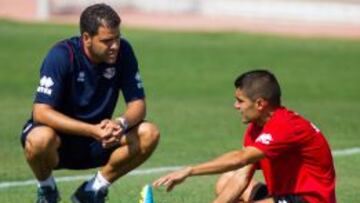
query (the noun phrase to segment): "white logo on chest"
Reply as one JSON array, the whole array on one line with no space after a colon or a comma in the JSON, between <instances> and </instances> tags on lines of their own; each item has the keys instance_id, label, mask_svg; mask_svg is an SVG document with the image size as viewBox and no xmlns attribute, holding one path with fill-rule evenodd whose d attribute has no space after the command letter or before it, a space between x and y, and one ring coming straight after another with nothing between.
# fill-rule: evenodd
<instances>
[{"instance_id":1,"label":"white logo on chest","mask_svg":"<svg viewBox=\"0 0 360 203\"><path fill-rule=\"evenodd\" d=\"M255 142L259 142L266 145L271 144L269 143L273 141L272 135L268 133L261 133L263 134L259 135L260 136L256 138Z\"/></svg>"},{"instance_id":2,"label":"white logo on chest","mask_svg":"<svg viewBox=\"0 0 360 203\"><path fill-rule=\"evenodd\" d=\"M105 69L103 73L103 76L108 79L110 79L114 77L116 72L116 68L114 67L109 67Z\"/></svg>"},{"instance_id":3,"label":"white logo on chest","mask_svg":"<svg viewBox=\"0 0 360 203\"><path fill-rule=\"evenodd\" d=\"M79 72L77 79L78 82L84 82L85 80L85 74L82 70L81 72Z\"/></svg>"}]
</instances>

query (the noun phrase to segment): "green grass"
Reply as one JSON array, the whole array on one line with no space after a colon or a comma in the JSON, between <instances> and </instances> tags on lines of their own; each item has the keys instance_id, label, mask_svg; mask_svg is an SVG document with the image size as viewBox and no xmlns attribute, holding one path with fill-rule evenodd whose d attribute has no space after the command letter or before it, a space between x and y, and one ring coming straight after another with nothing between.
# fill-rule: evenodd
<instances>
[{"instance_id":1,"label":"green grass","mask_svg":"<svg viewBox=\"0 0 360 203\"><path fill-rule=\"evenodd\" d=\"M208 159L232 149L241 147L243 130L245 126L241 124L239 116L232 106L234 99L233 81L237 75L252 68L267 67L276 74L282 86L284 104L309 118L321 128L333 149L359 147L360 122L360 71L359 66L360 41L352 40L286 38L264 35L254 35L234 33L194 33L164 32L144 30L131 30L124 28L123 35L131 41L138 58L147 94L148 110L148 119L155 122L160 128L162 135L161 143L152 158L141 167L145 168L191 164ZM0 59L1 63L0 76L0 106L2 110L0 118L1 139L0 146L0 182L32 179L33 177L24 159L19 140L19 135L23 124L30 114L34 91L38 83L38 69L47 51L55 42L78 33L78 28L74 26L35 24L20 24L0 20ZM209 202L213 197L213 188L216 177L207 176L189 179L186 184L181 185L168 195L161 189L155 191L156 203L190 203ZM337 176L337 194L339 202L358 202L357 193L360 189L360 154L346 157L335 157ZM110 202L136 202L142 186L160 176L160 174L139 176L127 176L115 183L110 191ZM12 203L19 202L33 202L35 197L35 186L24 186L20 187L0 189L0 202ZM81 182L58 183L64 202L68 202L68 197ZM57 171L56 176L94 173L91 171ZM120 107L116 112L122 112Z\"/></svg>"}]
</instances>

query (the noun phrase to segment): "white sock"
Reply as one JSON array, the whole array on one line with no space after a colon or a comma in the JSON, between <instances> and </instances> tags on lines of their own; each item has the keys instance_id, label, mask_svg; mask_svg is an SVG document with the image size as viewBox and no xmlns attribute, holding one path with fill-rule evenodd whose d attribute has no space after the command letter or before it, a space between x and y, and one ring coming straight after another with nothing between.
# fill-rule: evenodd
<instances>
[{"instance_id":1,"label":"white sock","mask_svg":"<svg viewBox=\"0 0 360 203\"><path fill-rule=\"evenodd\" d=\"M55 189L56 185L54 178L51 174L48 178L42 181L39 181L38 179L38 187L42 187L49 186L53 189Z\"/></svg>"},{"instance_id":2,"label":"white sock","mask_svg":"<svg viewBox=\"0 0 360 203\"><path fill-rule=\"evenodd\" d=\"M108 180L105 179L99 171L87 184L85 188L85 191L99 191L100 189L104 189L108 188L111 184Z\"/></svg>"}]
</instances>

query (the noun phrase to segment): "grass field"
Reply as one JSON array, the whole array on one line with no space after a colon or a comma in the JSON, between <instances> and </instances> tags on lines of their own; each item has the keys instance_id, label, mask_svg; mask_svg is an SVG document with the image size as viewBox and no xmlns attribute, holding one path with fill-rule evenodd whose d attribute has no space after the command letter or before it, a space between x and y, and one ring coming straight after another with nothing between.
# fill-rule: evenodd
<instances>
[{"instance_id":1,"label":"grass field","mask_svg":"<svg viewBox=\"0 0 360 203\"><path fill-rule=\"evenodd\" d=\"M263 35L253 35L234 33L192 33L162 32L143 30L129 30L125 28L122 34L130 40L137 54L147 94L148 110L148 119L158 124L162 134L162 140L154 155L140 168L148 168L191 164L210 159L215 156L230 150L241 147L243 130L245 126L241 124L238 113L233 109L233 80L237 75L252 68L267 67L278 76L283 89L283 103L311 120L323 130L333 150L360 147L360 81L360 41L349 40L288 38ZM19 140L19 135L23 124L30 114L33 97L38 81L38 69L46 52L55 42L78 33L77 26L19 24L0 20L0 99L1 114L0 119L0 182L28 180L33 178L23 156ZM213 197L213 186L217 176L205 176L190 179L170 194L161 189L155 191L155 199L157 203L196 203L209 202ZM335 157L337 176L337 189L338 203L355 203L360 201L358 194L360 190L360 153L348 156ZM109 203L126 203L137 202L142 185L160 176L160 174L137 176L127 176L115 183L111 189ZM34 202L36 185L5 188L0 188L0 203ZM68 198L81 181L58 183L64 202L69 202ZM56 171L56 176L91 174L93 170L87 171ZM116 112L121 112L121 106Z\"/></svg>"}]
</instances>

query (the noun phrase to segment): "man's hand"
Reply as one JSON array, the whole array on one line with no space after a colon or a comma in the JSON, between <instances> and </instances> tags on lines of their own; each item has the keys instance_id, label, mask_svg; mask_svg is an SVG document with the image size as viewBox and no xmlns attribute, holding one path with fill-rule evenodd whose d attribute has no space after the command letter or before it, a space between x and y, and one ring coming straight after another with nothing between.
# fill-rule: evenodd
<instances>
[{"instance_id":1,"label":"man's hand","mask_svg":"<svg viewBox=\"0 0 360 203\"><path fill-rule=\"evenodd\" d=\"M166 190L169 192L170 191L174 188L174 186L183 182L191 173L191 167L187 167L187 168L182 169L169 174L164 176L153 182L153 186L156 187L162 186L162 185L166 186Z\"/></svg>"},{"instance_id":2,"label":"man's hand","mask_svg":"<svg viewBox=\"0 0 360 203\"><path fill-rule=\"evenodd\" d=\"M124 129L122 129L121 125L119 125L116 121L112 120L107 120L105 127L105 128L109 128L113 130L112 133L112 135L118 138L121 138L124 132Z\"/></svg>"},{"instance_id":3,"label":"man's hand","mask_svg":"<svg viewBox=\"0 0 360 203\"><path fill-rule=\"evenodd\" d=\"M101 141L104 148L109 148L116 145L119 145L121 141L121 138L123 134L123 130L115 121L107 119L105 119L99 124L103 130L104 129L106 133L110 133L102 137Z\"/></svg>"},{"instance_id":4,"label":"man's hand","mask_svg":"<svg viewBox=\"0 0 360 203\"><path fill-rule=\"evenodd\" d=\"M98 124L94 125L93 130L93 135L92 137L99 141L102 141L104 139L108 139L112 134L112 129L110 128L106 128L107 123L111 121L108 119L104 119Z\"/></svg>"},{"instance_id":5,"label":"man's hand","mask_svg":"<svg viewBox=\"0 0 360 203\"><path fill-rule=\"evenodd\" d=\"M101 142L104 148L108 148L120 143L120 137L121 137L118 132L119 130L119 126L109 119L104 119L99 123L95 125L94 124L93 136L95 139Z\"/></svg>"}]
</instances>

